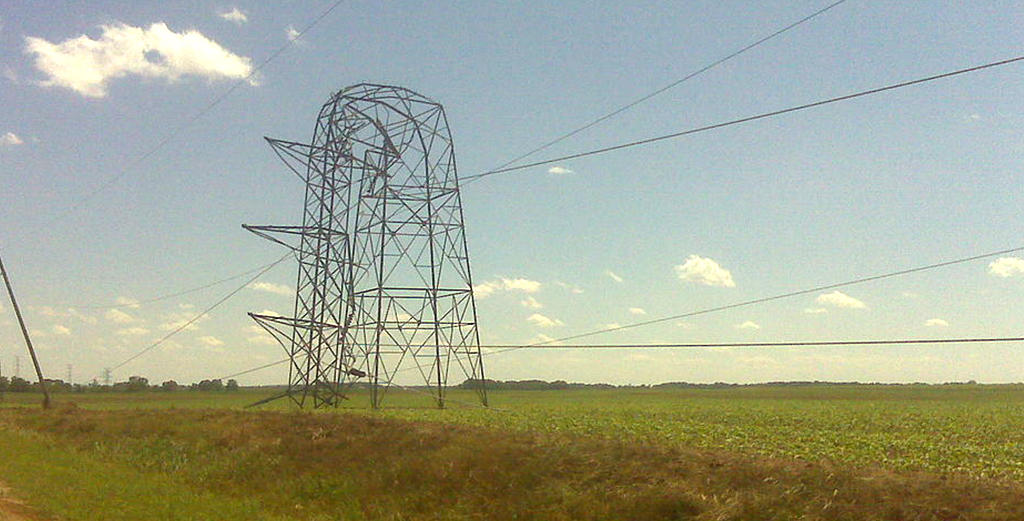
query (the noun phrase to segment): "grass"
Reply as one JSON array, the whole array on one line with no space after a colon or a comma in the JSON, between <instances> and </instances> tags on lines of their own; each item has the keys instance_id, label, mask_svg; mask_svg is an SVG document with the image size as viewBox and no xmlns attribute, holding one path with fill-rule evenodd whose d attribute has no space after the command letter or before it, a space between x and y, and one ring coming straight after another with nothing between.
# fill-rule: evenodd
<instances>
[{"instance_id":1,"label":"grass","mask_svg":"<svg viewBox=\"0 0 1024 521\"><path fill-rule=\"evenodd\" d=\"M443 411L430 409L424 396L399 392L387 397L390 408L379 412L354 407L366 403L366 396L353 396L353 408L326 414L289 412L285 401L266 407L269 411L237 410L266 393L155 393L58 396L57 402L75 401L77 406L49 412L18 406L36 402L37 397L7 395L9 408L0 412L0 444L26 456L0 459L0 479L29 495L25 499L62 519L94 519L86 513L142 504L152 519L712 519L722 520L827 519L1024 519L1024 388L1017 386L823 386L819 387L763 387L704 390L529 391L492 393L495 411L455 406ZM36 484L55 480L68 490L92 474L105 477L68 495L41 496ZM206 517L201 508L217 504L218 516ZM473 394L456 392L453 400L470 402Z\"/></svg>"}]
</instances>

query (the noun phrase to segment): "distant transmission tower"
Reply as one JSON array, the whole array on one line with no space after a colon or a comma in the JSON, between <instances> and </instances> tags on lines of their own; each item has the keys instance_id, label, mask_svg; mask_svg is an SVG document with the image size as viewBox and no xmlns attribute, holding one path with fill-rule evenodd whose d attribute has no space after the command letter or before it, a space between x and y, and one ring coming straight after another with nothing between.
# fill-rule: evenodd
<instances>
[{"instance_id":1,"label":"distant transmission tower","mask_svg":"<svg viewBox=\"0 0 1024 521\"><path fill-rule=\"evenodd\" d=\"M106 386L110 386L111 384L112 377L110 368L104 368L103 373L104 385Z\"/></svg>"},{"instance_id":2,"label":"distant transmission tower","mask_svg":"<svg viewBox=\"0 0 1024 521\"><path fill-rule=\"evenodd\" d=\"M21 366L20 360L21 360L20 356L16 356L15 359L15 367L14 376L16 377L20 377L20 364Z\"/></svg>"},{"instance_id":3,"label":"distant transmission tower","mask_svg":"<svg viewBox=\"0 0 1024 521\"><path fill-rule=\"evenodd\" d=\"M369 385L371 405L378 408L401 367L417 370L439 407L444 407L450 369L456 369L462 376L482 382L484 378L470 268L452 138L442 105L401 87L360 84L336 92L321 109L310 144L267 139L276 153L306 184L303 226L244 226L250 231L294 250L299 264L294 317L249 314L281 343L290 356L288 389L285 394L301 407L311 402L313 407L337 406L351 385L358 382ZM486 392L482 385L476 390L486 406Z\"/></svg>"}]
</instances>

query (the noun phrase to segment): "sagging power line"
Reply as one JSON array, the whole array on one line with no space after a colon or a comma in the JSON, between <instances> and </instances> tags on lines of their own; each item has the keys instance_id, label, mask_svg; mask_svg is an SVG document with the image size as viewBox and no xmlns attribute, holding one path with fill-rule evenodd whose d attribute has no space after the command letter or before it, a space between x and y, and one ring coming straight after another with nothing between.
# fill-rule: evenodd
<instances>
[{"instance_id":1,"label":"sagging power line","mask_svg":"<svg viewBox=\"0 0 1024 521\"><path fill-rule=\"evenodd\" d=\"M765 36L675 81L611 111L585 124L563 134L537 147L506 162L484 174L494 173L516 163L580 133L615 117L639 105L727 62L761 45L782 35L846 2L848 0L839 0ZM466 185L473 181L469 176ZM475 176L478 180L483 174Z\"/></svg>"},{"instance_id":2,"label":"sagging power line","mask_svg":"<svg viewBox=\"0 0 1024 521\"><path fill-rule=\"evenodd\" d=\"M624 143L521 165L507 167L469 176L463 179L470 181L495 175L606 153L700 133L813 108L930 82L955 76L1007 65L1024 60L1024 55L1012 58L971 67L872 89L778 110L741 118L664 135Z\"/></svg>"}]
</instances>

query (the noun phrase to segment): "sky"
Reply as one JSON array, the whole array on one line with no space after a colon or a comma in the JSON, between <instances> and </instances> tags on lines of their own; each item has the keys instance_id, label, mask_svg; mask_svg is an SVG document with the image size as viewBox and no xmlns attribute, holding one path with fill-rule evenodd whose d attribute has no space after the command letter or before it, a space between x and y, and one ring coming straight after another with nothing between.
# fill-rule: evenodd
<instances>
[{"instance_id":1,"label":"sky","mask_svg":"<svg viewBox=\"0 0 1024 521\"><path fill-rule=\"evenodd\" d=\"M0 247L48 376L88 382L197 315L240 285L242 278L178 298L140 306L133 303L199 286L271 263L283 253L239 225L299 223L303 188L262 139L309 140L318 109L333 91L364 81L405 86L446 106L461 176L483 172L671 82L829 4L825 1L448 2L348 0L251 77L256 68L334 2L47 2L0 0ZM488 177L462 189L483 344L531 343L1023 245L1024 195L1022 187L1024 66L1019 64L646 146ZM543 159L691 128L1017 56L1024 33L1024 7L1018 1L958 2L850 0L814 20L534 157ZM1018 254L588 338L587 343L731 342L1017 336L1024 334L1024 255ZM485 357L488 377L620 383L804 380L1024 382L1020 343L935 346L653 350L526 350ZM113 373L116 381L138 373L153 381L215 378L277 360L284 350L254 328L246 311L291 312L296 266L287 261L184 331ZM0 299L0 365L10 375L20 355L22 377L30 367L10 305ZM287 378L284 365L239 378L242 384L281 383ZM226 97L193 123L181 127L226 92Z\"/></svg>"}]
</instances>

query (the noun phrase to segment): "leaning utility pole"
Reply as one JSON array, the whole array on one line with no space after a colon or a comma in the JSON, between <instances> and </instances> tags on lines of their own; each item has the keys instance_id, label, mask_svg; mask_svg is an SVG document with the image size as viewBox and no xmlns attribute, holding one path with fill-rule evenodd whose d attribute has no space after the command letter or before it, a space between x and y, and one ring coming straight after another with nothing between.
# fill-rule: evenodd
<instances>
[{"instance_id":1,"label":"leaning utility pole","mask_svg":"<svg viewBox=\"0 0 1024 521\"><path fill-rule=\"evenodd\" d=\"M50 408L50 398L40 366L24 320L21 312L16 300L11 283L2 261L0 257L0 273L3 279L22 332L28 349L33 362L40 386L44 395L43 408Z\"/></svg>"}]
</instances>

